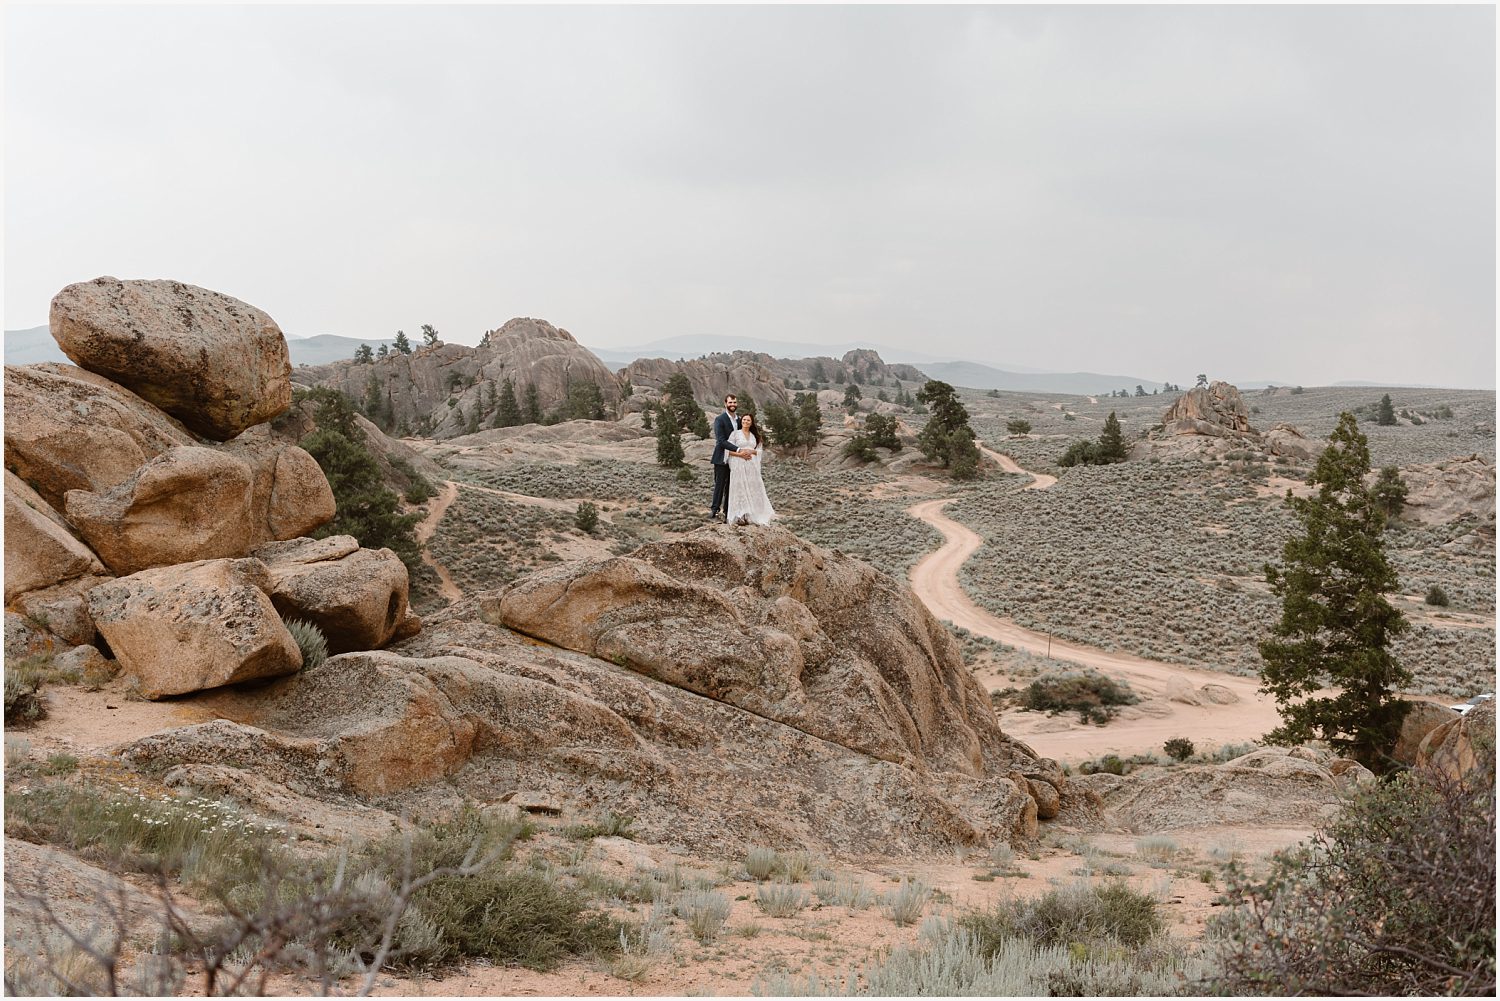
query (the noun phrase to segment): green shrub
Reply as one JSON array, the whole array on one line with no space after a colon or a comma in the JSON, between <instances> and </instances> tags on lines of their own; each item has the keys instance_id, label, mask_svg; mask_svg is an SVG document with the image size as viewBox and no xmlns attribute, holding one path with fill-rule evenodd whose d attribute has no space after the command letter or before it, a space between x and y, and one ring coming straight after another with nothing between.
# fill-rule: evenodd
<instances>
[{"instance_id":1,"label":"green shrub","mask_svg":"<svg viewBox=\"0 0 1500 1001\"><path fill-rule=\"evenodd\" d=\"M1122 880L1111 880L1096 885L1080 882L1048 891L1038 898L1002 900L989 909L960 916L958 926L972 933L981 955L995 955L1007 940L1020 937L1042 946L1094 945L1112 942L1129 947L1140 947L1162 931L1163 925L1154 897L1131 888Z\"/></svg>"},{"instance_id":2,"label":"green shrub","mask_svg":"<svg viewBox=\"0 0 1500 1001\"><path fill-rule=\"evenodd\" d=\"M1077 711L1082 722L1104 723L1114 717L1117 707L1136 703L1140 699L1130 689L1127 683L1115 681L1091 670L1059 672L1042 676L1031 683L1023 693L1024 704L1027 709L1052 713L1068 711Z\"/></svg>"},{"instance_id":3,"label":"green shrub","mask_svg":"<svg viewBox=\"0 0 1500 1001\"><path fill-rule=\"evenodd\" d=\"M36 676L13 667L5 671L5 708L4 721L7 726L25 725L36 722L46 717L47 710L44 698L38 694L42 681Z\"/></svg>"},{"instance_id":4,"label":"green shrub","mask_svg":"<svg viewBox=\"0 0 1500 1001\"><path fill-rule=\"evenodd\" d=\"M1432 584L1428 590L1425 597L1425 603L1431 606L1448 607L1450 603L1449 597L1440 585Z\"/></svg>"},{"instance_id":5,"label":"green shrub","mask_svg":"<svg viewBox=\"0 0 1500 1001\"><path fill-rule=\"evenodd\" d=\"M1231 906L1210 924L1219 966L1217 990L1236 993L1494 996L1496 984L1496 812L1493 741L1477 744L1478 765L1460 780L1421 769L1355 791L1338 817L1306 844L1273 857L1268 875L1257 880L1236 866L1228 870L1225 900Z\"/></svg>"},{"instance_id":6,"label":"green shrub","mask_svg":"<svg viewBox=\"0 0 1500 1001\"><path fill-rule=\"evenodd\" d=\"M592 534L599 524L599 516L597 506L590 501L580 501L577 508L574 521L576 527L581 531L588 534Z\"/></svg>"},{"instance_id":7,"label":"green shrub","mask_svg":"<svg viewBox=\"0 0 1500 1001\"><path fill-rule=\"evenodd\" d=\"M303 656L302 670L313 670L325 661L328 655L328 650L326 638L320 628L314 624L300 619L284 620L284 624L296 643Z\"/></svg>"},{"instance_id":8,"label":"green shrub","mask_svg":"<svg viewBox=\"0 0 1500 1001\"><path fill-rule=\"evenodd\" d=\"M1165 753L1172 758L1179 761L1184 761L1192 757L1195 752L1194 744L1190 739L1181 737L1167 739L1163 746Z\"/></svg>"}]
</instances>

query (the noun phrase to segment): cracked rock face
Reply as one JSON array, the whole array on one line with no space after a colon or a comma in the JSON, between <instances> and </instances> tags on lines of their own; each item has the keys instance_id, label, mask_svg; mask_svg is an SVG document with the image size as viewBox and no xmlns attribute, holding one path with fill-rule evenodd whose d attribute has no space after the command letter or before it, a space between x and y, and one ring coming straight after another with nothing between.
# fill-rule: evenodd
<instances>
[{"instance_id":1,"label":"cracked rock face","mask_svg":"<svg viewBox=\"0 0 1500 1001\"><path fill-rule=\"evenodd\" d=\"M1220 381L1214 381L1207 387L1197 387L1188 391L1168 408L1162 420L1169 434L1193 434L1221 436L1251 432L1248 409L1238 389L1233 385Z\"/></svg>"},{"instance_id":2,"label":"cracked rock face","mask_svg":"<svg viewBox=\"0 0 1500 1001\"><path fill-rule=\"evenodd\" d=\"M129 280L104 277L67 286L53 298L50 316L51 333L65 353L81 367L120 384L175 417L197 433L221 442L284 412L291 403L290 360L283 333L266 313L229 295L171 280Z\"/></svg>"}]
</instances>

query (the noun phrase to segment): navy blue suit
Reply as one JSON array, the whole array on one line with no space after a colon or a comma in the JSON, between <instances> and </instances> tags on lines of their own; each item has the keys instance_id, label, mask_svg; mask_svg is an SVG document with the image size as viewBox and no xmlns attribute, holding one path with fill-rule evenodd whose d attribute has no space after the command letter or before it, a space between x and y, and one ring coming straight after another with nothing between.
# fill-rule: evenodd
<instances>
[{"instance_id":1,"label":"navy blue suit","mask_svg":"<svg viewBox=\"0 0 1500 1001\"><path fill-rule=\"evenodd\" d=\"M726 412L721 412L713 421L713 430L715 445L712 456L714 475L714 485L711 506L711 514L717 517L721 512L727 515L730 469L725 453L737 451L737 447L730 443L729 439L736 429L735 419Z\"/></svg>"}]
</instances>

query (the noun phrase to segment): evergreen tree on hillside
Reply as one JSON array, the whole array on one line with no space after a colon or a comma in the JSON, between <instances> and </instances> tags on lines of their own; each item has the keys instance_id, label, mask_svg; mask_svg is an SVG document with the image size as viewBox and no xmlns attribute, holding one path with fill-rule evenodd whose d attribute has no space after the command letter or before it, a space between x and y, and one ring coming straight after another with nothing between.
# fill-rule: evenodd
<instances>
[{"instance_id":1,"label":"evergreen tree on hillside","mask_svg":"<svg viewBox=\"0 0 1500 1001\"><path fill-rule=\"evenodd\" d=\"M355 410L342 393L322 386L298 394L298 402L309 399L317 403L314 415L315 430L298 443L317 461L330 485L337 505L334 520L311 533L316 539L338 535L353 535L365 549L391 548L411 570L420 562L420 549L413 530L420 516L398 514L399 497L382 482L380 469L354 419Z\"/></svg>"},{"instance_id":2,"label":"evergreen tree on hillside","mask_svg":"<svg viewBox=\"0 0 1500 1001\"><path fill-rule=\"evenodd\" d=\"M1393 747L1409 704L1395 694L1413 678L1389 650L1392 639L1409 629L1407 620L1384 596L1396 588L1397 576L1386 557L1382 537L1386 519L1377 499L1363 482L1371 466L1367 442L1352 414L1344 412L1307 481L1318 492L1303 499L1288 493L1286 500L1303 531L1285 543L1281 566L1265 566L1266 579L1282 602L1282 615L1269 638L1260 643L1262 690L1274 696L1284 724L1264 737L1268 742L1295 745L1317 737L1376 771L1388 771L1387 752ZM1332 697L1315 694L1322 688L1336 689Z\"/></svg>"},{"instance_id":3,"label":"evergreen tree on hillside","mask_svg":"<svg viewBox=\"0 0 1500 1001\"><path fill-rule=\"evenodd\" d=\"M1390 395L1385 393L1379 402L1377 409L1376 425L1381 426L1396 426L1398 422Z\"/></svg>"},{"instance_id":4,"label":"evergreen tree on hillside","mask_svg":"<svg viewBox=\"0 0 1500 1001\"><path fill-rule=\"evenodd\" d=\"M383 360L389 355L389 346L383 343L379 347L376 353L377 358Z\"/></svg>"},{"instance_id":5,"label":"evergreen tree on hillside","mask_svg":"<svg viewBox=\"0 0 1500 1001\"><path fill-rule=\"evenodd\" d=\"M1122 429L1115 412L1111 411L1106 420L1098 442L1098 455L1104 463L1122 462L1127 458L1129 450L1124 440Z\"/></svg>"},{"instance_id":6,"label":"evergreen tree on hillside","mask_svg":"<svg viewBox=\"0 0 1500 1001\"><path fill-rule=\"evenodd\" d=\"M878 413L872 413L867 418L864 424L864 432L868 435L871 446L879 448L887 448L893 451L898 451L902 450L902 444L897 434L897 423L894 418Z\"/></svg>"},{"instance_id":7,"label":"evergreen tree on hillside","mask_svg":"<svg viewBox=\"0 0 1500 1001\"><path fill-rule=\"evenodd\" d=\"M658 416L656 437L657 443L657 462L665 468L680 468L684 466L684 451L682 445L680 432L674 415L664 409Z\"/></svg>"},{"instance_id":8,"label":"evergreen tree on hillside","mask_svg":"<svg viewBox=\"0 0 1500 1001\"><path fill-rule=\"evenodd\" d=\"M929 461L939 461L946 467L952 466L956 450L968 461L968 450L956 445L957 437L965 438L971 443L976 436L969 422L969 415L952 386L937 380L930 380L922 386L916 395L916 401L931 409L931 416L918 436L918 446ZM977 473L977 457L972 462Z\"/></svg>"},{"instance_id":9,"label":"evergreen tree on hillside","mask_svg":"<svg viewBox=\"0 0 1500 1001\"><path fill-rule=\"evenodd\" d=\"M808 448L817 445L821 438L821 411L816 394L797 394L798 408L797 424L799 441Z\"/></svg>"},{"instance_id":10,"label":"evergreen tree on hillside","mask_svg":"<svg viewBox=\"0 0 1500 1001\"><path fill-rule=\"evenodd\" d=\"M540 407L538 390L534 384L528 384L525 393L525 401L522 422L526 424L540 424L542 420L542 412Z\"/></svg>"},{"instance_id":11,"label":"evergreen tree on hillside","mask_svg":"<svg viewBox=\"0 0 1500 1001\"><path fill-rule=\"evenodd\" d=\"M802 443L798 412L779 403L771 403L766 406L763 422L768 432L767 440L780 448L787 449L800 447Z\"/></svg>"},{"instance_id":12,"label":"evergreen tree on hillside","mask_svg":"<svg viewBox=\"0 0 1500 1001\"><path fill-rule=\"evenodd\" d=\"M507 375L502 383L496 409L494 427L509 427L516 426L522 423L522 413L516 397L513 379Z\"/></svg>"},{"instance_id":13,"label":"evergreen tree on hillside","mask_svg":"<svg viewBox=\"0 0 1500 1001\"><path fill-rule=\"evenodd\" d=\"M676 372L661 386L661 395L664 399L662 415L671 414L678 431L693 429L702 410L694 398L693 390L690 382L684 373Z\"/></svg>"},{"instance_id":14,"label":"evergreen tree on hillside","mask_svg":"<svg viewBox=\"0 0 1500 1001\"><path fill-rule=\"evenodd\" d=\"M395 337L394 344L395 350L405 355L412 355L412 347L409 340L402 330L398 330Z\"/></svg>"},{"instance_id":15,"label":"evergreen tree on hillside","mask_svg":"<svg viewBox=\"0 0 1500 1001\"><path fill-rule=\"evenodd\" d=\"M438 331L430 324L424 324L420 327L423 340L425 346L436 346L442 343L439 338Z\"/></svg>"},{"instance_id":16,"label":"evergreen tree on hillside","mask_svg":"<svg viewBox=\"0 0 1500 1001\"><path fill-rule=\"evenodd\" d=\"M373 358L373 351L369 344L361 343L354 353L354 361L358 364L368 364L372 362Z\"/></svg>"},{"instance_id":17,"label":"evergreen tree on hillside","mask_svg":"<svg viewBox=\"0 0 1500 1001\"><path fill-rule=\"evenodd\" d=\"M650 431L653 430L653 418L654 406L648 404L643 411L643 429Z\"/></svg>"},{"instance_id":18,"label":"evergreen tree on hillside","mask_svg":"<svg viewBox=\"0 0 1500 1001\"><path fill-rule=\"evenodd\" d=\"M1408 488L1397 466L1387 466L1382 468L1373 488L1373 492L1376 502L1388 520L1398 518L1404 509L1408 493Z\"/></svg>"},{"instance_id":19,"label":"evergreen tree on hillside","mask_svg":"<svg viewBox=\"0 0 1500 1001\"><path fill-rule=\"evenodd\" d=\"M860 388L857 384L851 383L846 388L843 403L849 413L853 414L857 409L858 402L864 397Z\"/></svg>"}]
</instances>

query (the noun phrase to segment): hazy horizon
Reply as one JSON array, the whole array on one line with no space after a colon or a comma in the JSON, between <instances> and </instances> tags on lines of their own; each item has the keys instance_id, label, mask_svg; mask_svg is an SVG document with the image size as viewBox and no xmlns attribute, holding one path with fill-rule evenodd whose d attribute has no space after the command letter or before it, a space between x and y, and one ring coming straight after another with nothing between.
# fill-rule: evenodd
<instances>
[{"instance_id":1,"label":"hazy horizon","mask_svg":"<svg viewBox=\"0 0 1500 1001\"><path fill-rule=\"evenodd\" d=\"M543 316L594 348L633 347L684 335L825 344L878 343L1003 367L1120 372L1190 384L1195 373L1285 376L1311 386L1362 380L1495 388L1495 15L1493 7L759 8L6 6L5 22L6 330L45 326L49 298L66 284L96 277L172 278L220 290L267 310L289 334L382 338L432 322L448 341L471 344L512 316Z\"/></svg>"}]
</instances>

